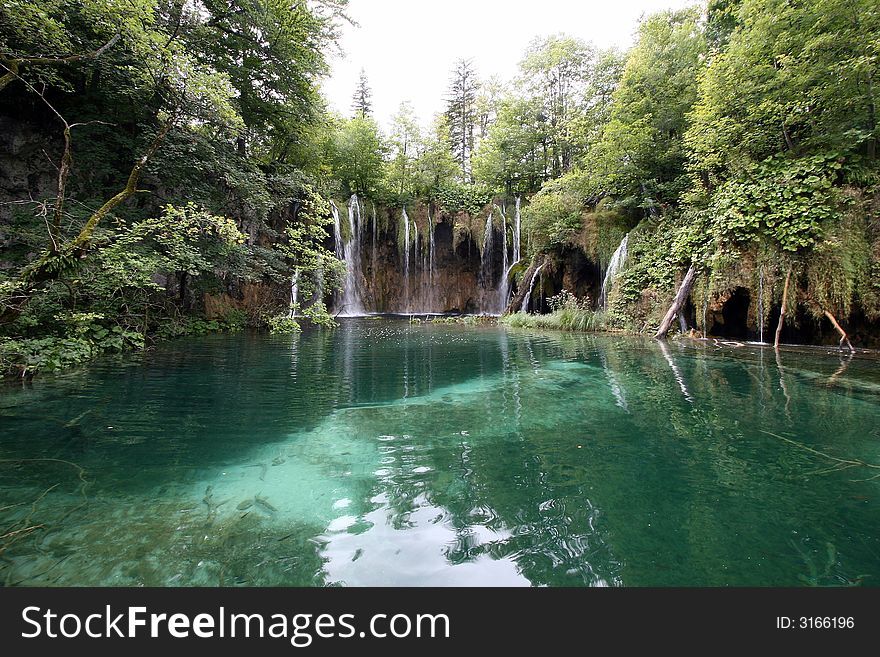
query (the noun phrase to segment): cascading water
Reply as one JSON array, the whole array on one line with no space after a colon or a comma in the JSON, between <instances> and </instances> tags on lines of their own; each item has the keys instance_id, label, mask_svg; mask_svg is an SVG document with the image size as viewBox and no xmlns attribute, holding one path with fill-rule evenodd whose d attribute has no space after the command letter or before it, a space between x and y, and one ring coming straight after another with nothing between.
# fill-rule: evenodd
<instances>
[{"instance_id":1,"label":"cascading water","mask_svg":"<svg viewBox=\"0 0 880 657\"><path fill-rule=\"evenodd\" d=\"M378 227L375 202L371 202L372 212L372 242L371 275L372 288L374 295L376 288L377 262L377 255L378 249L377 245L378 241Z\"/></svg>"},{"instance_id":2,"label":"cascading water","mask_svg":"<svg viewBox=\"0 0 880 657\"><path fill-rule=\"evenodd\" d=\"M507 305L510 291L508 275L509 270L506 217L503 206L498 209L502 219L502 250L503 256L502 277L498 285L498 314L503 313Z\"/></svg>"},{"instance_id":3,"label":"cascading water","mask_svg":"<svg viewBox=\"0 0 880 657\"><path fill-rule=\"evenodd\" d=\"M405 206L402 209L402 216L404 223L404 258L405 306L404 310L408 312L410 305L410 223Z\"/></svg>"},{"instance_id":4,"label":"cascading water","mask_svg":"<svg viewBox=\"0 0 880 657\"><path fill-rule=\"evenodd\" d=\"M337 304L338 314L342 316L357 316L365 313L360 292L359 278L360 256L360 208L357 196L353 193L348 206L348 214L350 233L348 243L344 242L341 231L341 223L338 209L335 204L331 202L334 224L335 249L336 257L345 263L345 274L342 291Z\"/></svg>"},{"instance_id":5,"label":"cascading water","mask_svg":"<svg viewBox=\"0 0 880 657\"><path fill-rule=\"evenodd\" d=\"M344 245L341 232L341 225L339 211L335 203L331 200L330 202L332 215L334 220L334 238L335 254L338 259L342 260L344 257Z\"/></svg>"},{"instance_id":6,"label":"cascading water","mask_svg":"<svg viewBox=\"0 0 880 657\"><path fill-rule=\"evenodd\" d=\"M413 221L412 223L413 235L413 244L414 256L413 263L416 270L418 270L419 258L419 235L417 222Z\"/></svg>"},{"instance_id":7,"label":"cascading water","mask_svg":"<svg viewBox=\"0 0 880 657\"><path fill-rule=\"evenodd\" d=\"M432 287L433 287L436 274L435 270L436 268L435 243L435 227L430 214L430 208L428 214L429 246L429 277Z\"/></svg>"},{"instance_id":8,"label":"cascading water","mask_svg":"<svg viewBox=\"0 0 880 657\"><path fill-rule=\"evenodd\" d=\"M529 302L531 298L536 280L537 280L540 273L544 266L542 263L535 271L531 279L527 293L524 298L522 304L520 311L524 313L528 311Z\"/></svg>"},{"instance_id":9,"label":"cascading water","mask_svg":"<svg viewBox=\"0 0 880 657\"><path fill-rule=\"evenodd\" d=\"M319 302L323 303L324 292L323 288L324 278L324 269L323 264L317 270L315 278L315 291L312 299L313 303Z\"/></svg>"},{"instance_id":10,"label":"cascading water","mask_svg":"<svg viewBox=\"0 0 880 657\"><path fill-rule=\"evenodd\" d=\"M293 318L296 312L298 303L298 290L299 270L297 267L291 277L290 300L289 318Z\"/></svg>"},{"instance_id":11,"label":"cascading water","mask_svg":"<svg viewBox=\"0 0 880 657\"><path fill-rule=\"evenodd\" d=\"M607 309L608 294L615 279L622 269L627 259L627 254L629 233L627 233L615 251L610 261L603 280L599 302L600 308Z\"/></svg>"},{"instance_id":12,"label":"cascading water","mask_svg":"<svg viewBox=\"0 0 880 657\"><path fill-rule=\"evenodd\" d=\"M515 205L515 222L514 229L513 252L513 264L517 263L521 258L521 216L520 212L521 198L517 195Z\"/></svg>"},{"instance_id":13,"label":"cascading water","mask_svg":"<svg viewBox=\"0 0 880 657\"><path fill-rule=\"evenodd\" d=\"M486 222L484 234L481 262L481 279L484 290L489 287L491 278L493 241L493 236L492 211L490 209Z\"/></svg>"},{"instance_id":14,"label":"cascading water","mask_svg":"<svg viewBox=\"0 0 880 657\"><path fill-rule=\"evenodd\" d=\"M763 290L763 267L759 267L758 296L758 316L759 338L759 342L763 344L764 313Z\"/></svg>"}]
</instances>

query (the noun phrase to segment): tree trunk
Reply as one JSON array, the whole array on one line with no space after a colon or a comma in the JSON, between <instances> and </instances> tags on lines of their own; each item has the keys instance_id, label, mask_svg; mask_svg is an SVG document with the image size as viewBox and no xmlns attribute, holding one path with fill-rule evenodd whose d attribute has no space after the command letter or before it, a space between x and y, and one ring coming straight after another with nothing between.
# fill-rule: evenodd
<instances>
[{"instance_id":1,"label":"tree trunk","mask_svg":"<svg viewBox=\"0 0 880 657\"><path fill-rule=\"evenodd\" d=\"M791 273L791 269L789 269L786 275L784 285L782 303L781 305L779 319L776 330L774 344L775 349L779 349L780 340L786 312L786 308L788 300L788 293Z\"/></svg>"},{"instance_id":2,"label":"tree trunk","mask_svg":"<svg viewBox=\"0 0 880 657\"><path fill-rule=\"evenodd\" d=\"M525 297L528 293L529 284L537 269L543 262L535 258L523 275L520 285L503 314L507 315L519 312Z\"/></svg>"},{"instance_id":3,"label":"tree trunk","mask_svg":"<svg viewBox=\"0 0 880 657\"><path fill-rule=\"evenodd\" d=\"M837 321L833 314L827 310L824 310L824 314L830 321L833 326L841 336L841 339L839 344L842 349L845 343L851 353L856 352L848 338L847 334Z\"/></svg>"},{"instance_id":4,"label":"tree trunk","mask_svg":"<svg viewBox=\"0 0 880 657\"><path fill-rule=\"evenodd\" d=\"M797 154L798 152L796 145L791 137L791 136L785 123L783 123L782 129L785 142L787 147L792 153Z\"/></svg>"},{"instance_id":5,"label":"tree trunk","mask_svg":"<svg viewBox=\"0 0 880 657\"><path fill-rule=\"evenodd\" d=\"M654 337L661 340L665 338L673 322L680 311L689 295L695 278L696 272L695 266L691 265L687 272L671 305Z\"/></svg>"}]
</instances>

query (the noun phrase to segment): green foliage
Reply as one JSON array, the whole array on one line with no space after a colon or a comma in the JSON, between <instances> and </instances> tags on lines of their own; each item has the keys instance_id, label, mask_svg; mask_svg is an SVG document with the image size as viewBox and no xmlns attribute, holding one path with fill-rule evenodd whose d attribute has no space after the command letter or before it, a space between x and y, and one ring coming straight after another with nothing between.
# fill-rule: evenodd
<instances>
[{"instance_id":1,"label":"green foliage","mask_svg":"<svg viewBox=\"0 0 880 657\"><path fill-rule=\"evenodd\" d=\"M806 292L807 308L819 317L826 308L841 317L849 317L854 301L858 300L868 318L877 318L880 314L877 292L880 287L880 279L875 275L880 261L873 252L871 241L871 221L866 215L866 210L870 211L859 198L848 198L850 202L845 210L824 225L821 235L805 264Z\"/></svg>"},{"instance_id":2,"label":"green foliage","mask_svg":"<svg viewBox=\"0 0 880 657\"><path fill-rule=\"evenodd\" d=\"M188 336L203 336L211 333L224 332L236 332L244 328L244 318L239 314L233 313L222 319L207 319L202 317L186 316L180 316L166 320L158 327L156 334L159 338L170 339Z\"/></svg>"},{"instance_id":3,"label":"green foliage","mask_svg":"<svg viewBox=\"0 0 880 657\"><path fill-rule=\"evenodd\" d=\"M541 191L532 198L530 203L523 211L523 228L529 235L533 250L539 251L570 242L575 234L581 230L584 204L582 196L577 191L572 174L545 184Z\"/></svg>"},{"instance_id":4,"label":"green foliage","mask_svg":"<svg viewBox=\"0 0 880 657\"><path fill-rule=\"evenodd\" d=\"M656 212L670 204L675 204L688 183L683 167L686 157L683 140L688 123L687 116L697 96L697 76L706 47L698 10L692 8L674 12L670 11L649 16L640 24L637 44L629 54L620 84L614 92L610 117L596 146L589 151L585 164L600 192L612 196L617 204L630 210L640 209L647 213Z\"/></svg>"},{"instance_id":5,"label":"green foliage","mask_svg":"<svg viewBox=\"0 0 880 657\"><path fill-rule=\"evenodd\" d=\"M396 204L405 204L414 198L416 182L417 166L420 151L424 150L422 135L410 103L404 101L392 121L392 133L389 141L390 151L390 160L385 168L386 176L386 185L388 192L395 197Z\"/></svg>"},{"instance_id":6,"label":"green foliage","mask_svg":"<svg viewBox=\"0 0 880 657\"><path fill-rule=\"evenodd\" d=\"M303 310L301 316L290 312L268 316L265 321L271 333L276 334L300 333L302 328L299 320L303 318L309 321L312 325L323 328L332 329L338 326L337 322L329 312L322 301L318 301ZM294 312L300 310L295 307Z\"/></svg>"},{"instance_id":7,"label":"green foliage","mask_svg":"<svg viewBox=\"0 0 880 657\"><path fill-rule=\"evenodd\" d=\"M682 227L671 221L652 225L646 222L630 234L628 264L617 280L615 287L616 294L612 295L610 299L612 310L621 313L626 305L638 301L645 290L661 291L665 293L673 289L676 274L681 266L680 256L670 249L670 244L674 243Z\"/></svg>"},{"instance_id":8,"label":"green foliage","mask_svg":"<svg viewBox=\"0 0 880 657\"><path fill-rule=\"evenodd\" d=\"M347 194L356 193L363 196L375 198L381 189L384 175L384 156L386 149L377 124L371 117L358 116L351 119L338 121L333 134L329 157L333 177L342 183L343 189Z\"/></svg>"},{"instance_id":9,"label":"green foliage","mask_svg":"<svg viewBox=\"0 0 880 657\"><path fill-rule=\"evenodd\" d=\"M780 250L792 253L814 246L821 235L822 226L837 217L843 199L835 185L842 166L835 153L800 159L775 158L748 168L741 176L726 183L717 190L697 229L705 228L704 236L712 240L713 248L723 250L759 239L778 245Z\"/></svg>"},{"instance_id":10,"label":"green foliage","mask_svg":"<svg viewBox=\"0 0 880 657\"><path fill-rule=\"evenodd\" d=\"M281 314L268 317L266 321L270 331L273 334L280 334L299 333L302 329L296 318L289 315Z\"/></svg>"},{"instance_id":11,"label":"green foliage","mask_svg":"<svg viewBox=\"0 0 880 657\"><path fill-rule=\"evenodd\" d=\"M872 0L824 0L808 3L793 3L786 0L747 0L726 9L735 27L725 49L715 54L700 79L699 99L691 116L692 127L686 138L692 166L711 186L751 164L785 151L801 156L830 150L842 153L875 149L877 139L875 82L880 70L880 12Z\"/></svg>"},{"instance_id":12,"label":"green foliage","mask_svg":"<svg viewBox=\"0 0 880 657\"><path fill-rule=\"evenodd\" d=\"M536 192L547 175L547 163L541 145L546 142L547 129L546 122L540 120L541 113L539 100L511 95L500 102L495 120L485 138L481 140L473 159L473 172L476 180L496 191L509 194Z\"/></svg>"},{"instance_id":13,"label":"green foliage","mask_svg":"<svg viewBox=\"0 0 880 657\"><path fill-rule=\"evenodd\" d=\"M460 183L450 181L437 188L436 192L437 201L442 209L453 214L460 212L465 212L472 216L477 216L492 199L492 192L484 186Z\"/></svg>"},{"instance_id":14,"label":"green foliage","mask_svg":"<svg viewBox=\"0 0 880 657\"><path fill-rule=\"evenodd\" d=\"M433 132L424 139L421 150L414 164L413 179L413 191L415 196L426 199L432 199L436 198L441 188L452 186L459 172L458 166L453 158L449 137L449 130L445 115L438 115L433 126Z\"/></svg>"},{"instance_id":15,"label":"green foliage","mask_svg":"<svg viewBox=\"0 0 880 657\"><path fill-rule=\"evenodd\" d=\"M598 332L608 329L605 313L582 308L576 308L566 307L548 314L513 313L500 318L501 323L513 328L544 329L579 332Z\"/></svg>"},{"instance_id":16,"label":"green foliage","mask_svg":"<svg viewBox=\"0 0 880 657\"><path fill-rule=\"evenodd\" d=\"M145 342L144 335L136 331L127 329L106 319L101 314L68 312L57 315L54 319L61 325L62 335L36 338L0 338L0 374L27 377L41 371L54 371L85 362L103 353L118 353L132 349L143 349Z\"/></svg>"},{"instance_id":17,"label":"green foliage","mask_svg":"<svg viewBox=\"0 0 880 657\"><path fill-rule=\"evenodd\" d=\"M573 160L573 148L571 136L571 124L584 82L588 78L595 55L595 47L578 39L564 35L553 35L546 38L533 40L520 66L526 87L538 104L537 120L547 124L547 139L542 145L549 154L549 162L544 163L554 178L570 170Z\"/></svg>"},{"instance_id":18,"label":"green foliage","mask_svg":"<svg viewBox=\"0 0 880 657\"><path fill-rule=\"evenodd\" d=\"M323 301L318 301L303 310L303 316L309 320L313 325L324 328L331 329L337 328L338 324L326 307Z\"/></svg>"},{"instance_id":19,"label":"green foliage","mask_svg":"<svg viewBox=\"0 0 880 657\"><path fill-rule=\"evenodd\" d=\"M452 316L440 316L428 317L426 321L431 324L452 325L477 326L497 323L497 318L492 316L478 315L454 315ZM411 323L420 323L422 320L417 317L412 317L410 320Z\"/></svg>"},{"instance_id":20,"label":"green foliage","mask_svg":"<svg viewBox=\"0 0 880 657\"><path fill-rule=\"evenodd\" d=\"M547 299L547 303L552 312L564 310L591 310L591 301L588 297L578 298L571 292L564 289L557 294Z\"/></svg>"},{"instance_id":21,"label":"green foliage","mask_svg":"<svg viewBox=\"0 0 880 657\"><path fill-rule=\"evenodd\" d=\"M10 255L0 276L1 330L27 370L58 366L109 350L137 346L153 336L166 337L242 327L253 309L232 310L224 319L201 319L201 296L241 289L244 282L264 284L287 282L295 269L301 272L304 295L320 271L331 290L340 266L325 247L329 214L327 181L337 140L321 138L323 105L318 92L319 77L326 72L325 53L337 38L347 0L324 0L308 3L279 0L207 0L197 3L151 0L74 1L70 0L13 0L0 4L0 63L18 74L0 75L0 115L43 140L48 162L61 160L60 139L65 124L71 126L70 173L64 196L32 199L25 194L0 208ZM136 187L127 188L133 162L147 160ZM94 315L95 321L76 333L69 318ZM105 213L94 212L125 189L127 193ZM27 172L39 179L46 171Z\"/></svg>"}]
</instances>

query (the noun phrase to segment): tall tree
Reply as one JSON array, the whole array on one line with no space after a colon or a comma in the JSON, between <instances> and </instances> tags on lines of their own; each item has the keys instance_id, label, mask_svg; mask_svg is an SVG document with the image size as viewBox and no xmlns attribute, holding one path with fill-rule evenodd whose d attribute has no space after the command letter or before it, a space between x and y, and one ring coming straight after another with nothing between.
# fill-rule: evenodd
<instances>
[{"instance_id":1,"label":"tall tree","mask_svg":"<svg viewBox=\"0 0 880 657\"><path fill-rule=\"evenodd\" d=\"M547 123L543 118L542 104L539 99L512 93L498 104L497 115L486 137L482 139L473 159L474 178L496 191L508 194L536 192L545 181L548 168L546 159L547 151L544 147L548 142Z\"/></svg>"},{"instance_id":2,"label":"tall tree","mask_svg":"<svg viewBox=\"0 0 880 657\"><path fill-rule=\"evenodd\" d=\"M569 124L583 95L584 83L595 55L594 48L581 40L563 35L555 35L533 41L520 66L530 91L542 100L543 106L542 113L548 124L549 142L547 146L550 152L551 174L557 177L571 168L572 154Z\"/></svg>"},{"instance_id":3,"label":"tall tree","mask_svg":"<svg viewBox=\"0 0 880 657\"><path fill-rule=\"evenodd\" d=\"M414 187L417 195L430 200L435 198L439 190L454 180L459 170L451 151L447 119L444 114L438 114L435 118L431 133L426 135L418 158L415 164L415 172Z\"/></svg>"},{"instance_id":4,"label":"tall tree","mask_svg":"<svg viewBox=\"0 0 880 657\"><path fill-rule=\"evenodd\" d=\"M474 148L475 130L478 118L477 103L477 95L479 83L471 60L459 59L454 66L448 91L446 115L449 127L450 139L453 155L460 166L462 179L469 183L472 179L471 158Z\"/></svg>"},{"instance_id":5,"label":"tall tree","mask_svg":"<svg viewBox=\"0 0 880 657\"><path fill-rule=\"evenodd\" d=\"M400 202L406 202L408 196L412 194L415 169L414 165L421 148L421 133L411 103L404 101L400 106L398 111L392 119L390 144L391 150L391 160L388 166L388 176L389 188L398 195Z\"/></svg>"},{"instance_id":6,"label":"tall tree","mask_svg":"<svg viewBox=\"0 0 880 657\"><path fill-rule=\"evenodd\" d=\"M347 192L367 196L375 196L381 185L384 172L384 161L385 147L377 123L370 117L356 117L351 119L341 121L334 135L331 157L334 177L343 184Z\"/></svg>"},{"instance_id":7,"label":"tall tree","mask_svg":"<svg viewBox=\"0 0 880 657\"><path fill-rule=\"evenodd\" d=\"M726 49L714 57L700 80L699 99L692 117L693 126L687 137L693 168L700 173L708 190L752 163L783 152L795 157L831 151L858 152L872 161L876 156L878 85L880 71L880 12L872 0L824 0L813 3L794 3L783 0L744 0L738 7L735 24Z\"/></svg>"},{"instance_id":8,"label":"tall tree","mask_svg":"<svg viewBox=\"0 0 880 657\"><path fill-rule=\"evenodd\" d=\"M369 86L365 71L361 69L358 83L355 91L353 95L352 106L352 112L355 117L366 118L372 114L372 92Z\"/></svg>"},{"instance_id":9,"label":"tall tree","mask_svg":"<svg viewBox=\"0 0 880 657\"><path fill-rule=\"evenodd\" d=\"M301 0L201 0L187 10L190 27L181 28L184 40L202 62L227 75L238 92L239 111L248 129L241 137L238 146L243 155L247 146L256 145L261 152L268 152L271 141L295 138L297 129L316 120L320 104L316 80L328 70L323 48L337 32L336 22L346 4L339 0L320 0L314 3Z\"/></svg>"},{"instance_id":10,"label":"tall tree","mask_svg":"<svg viewBox=\"0 0 880 657\"><path fill-rule=\"evenodd\" d=\"M665 11L648 17L640 24L637 43L629 54L620 83L613 95L610 119L603 131L602 139L587 157L604 194L613 196L619 206L633 210L637 208L648 214L656 213L662 206L678 203L681 194L690 182L684 170L685 157L684 135L689 123L689 114L697 97L697 76L702 67L706 51L705 35L700 28L701 13L696 7L678 11Z\"/></svg>"}]
</instances>

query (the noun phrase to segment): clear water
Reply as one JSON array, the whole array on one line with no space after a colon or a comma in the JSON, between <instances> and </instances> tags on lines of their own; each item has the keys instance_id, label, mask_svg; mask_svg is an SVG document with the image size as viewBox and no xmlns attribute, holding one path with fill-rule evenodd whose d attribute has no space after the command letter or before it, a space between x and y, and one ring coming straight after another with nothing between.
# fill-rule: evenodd
<instances>
[{"instance_id":1,"label":"clear water","mask_svg":"<svg viewBox=\"0 0 880 657\"><path fill-rule=\"evenodd\" d=\"M779 365L772 351L751 344L741 348L669 344L619 337L529 333L494 327L465 327L363 319L345 321L337 332L284 337L247 334L178 341L141 357L109 361L0 392L0 581L13 585L872 585L880 584L880 476L880 469L831 459L880 464L880 374L877 361L859 356L849 362L822 350L783 351Z\"/></svg>"}]
</instances>

